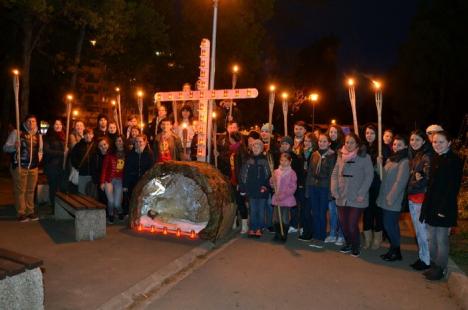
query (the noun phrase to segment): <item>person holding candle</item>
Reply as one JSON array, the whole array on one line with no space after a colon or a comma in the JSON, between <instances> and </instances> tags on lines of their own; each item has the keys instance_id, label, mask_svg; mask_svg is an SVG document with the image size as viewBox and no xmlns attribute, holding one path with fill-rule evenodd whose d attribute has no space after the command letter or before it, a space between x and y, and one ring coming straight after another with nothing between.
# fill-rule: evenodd
<instances>
[{"instance_id":1,"label":"person holding candle","mask_svg":"<svg viewBox=\"0 0 468 310\"><path fill-rule=\"evenodd\" d=\"M405 199L405 191L408 183L409 175L408 144L406 138L398 135L394 137L392 147L393 152L386 162L383 171L383 176L376 204L383 210L383 222L390 244L390 248L386 254L381 255L381 258L386 261L391 261L402 260L400 245L400 235L399 220L402 207L403 199Z\"/></svg>"},{"instance_id":2,"label":"person holding candle","mask_svg":"<svg viewBox=\"0 0 468 310\"><path fill-rule=\"evenodd\" d=\"M63 164L65 148L65 133L63 129L62 119L55 119L53 127L48 129L44 139L44 172L47 177L49 188L49 201L52 206L54 206L56 193L59 188L62 192L67 188L65 188Z\"/></svg>"},{"instance_id":3,"label":"person holding candle","mask_svg":"<svg viewBox=\"0 0 468 310\"><path fill-rule=\"evenodd\" d=\"M169 118L164 118L161 122L162 132L158 134L154 140L154 147L153 147L155 159L156 162L162 162L170 160L183 160L184 156L182 143L179 137L172 132L173 124L173 120Z\"/></svg>"},{"instance_id":4,"label":"person holding candle","mask_svg":"<svg viewBox=\"0 0 468 310\"><path fill-rule=\"evenodd\" d=\"M38 217L35 210L34 195L38 177L38 167L43 155L43 145L42 136L39 131L37 125L37 118L33 115L27 115L19 133L19 141L17 138L18 134L17 130L11 131L3 147L3 152L11 154L11 159L10 170L13 180L15 204L16 210L18 214L18 222L38 221ZM19 147L19 157L17 153Z\"/></svg>"},{"instance_id":5,"label":"person holding candle","mask_svg":"<svg viewBox=\"0 0 468 310\"><path fill-rule=\"evenodd\" d=\"M191 107L185 104L180 111L180 121L178 125L175 129L176 134L180 139L182 143L184 155L184 160L190 160L192 151L192 141L195 135L195 129L193 125L193 113Z\"/></svg>"},{"instance_id":6,"label":"person holding candle","mask_svg":"<svg viewBox=\"0 0 468 310\"><path fill-rule=\"evenodd\" d=\"M446 274L448 261L449 247L449 229L457 224L458 208L457 203L457 199L463 175L463 161L450 149L451 143L450 138L446 132L442 131L432 135L432 144L435 154L431 160L428 184L427 189L421 211L420 221L426 224L428 235L431 264L431 268L423 273L426 279L433 281L442 279Z\"/></svg>"},{"instance_id":7,"label":"person holding candle","mask_svg":"<svg viewBox=\"0 0 468 310\"><path fill-rule=\"evenodd\" d=\"M409 266L416 270L424 270L430 268L430 257L426 224L419 222L422 204L424 200L430 173L430 162L433 155L433 151L431 145L427 142L425 133L421 130L416 130L411 133L409 155L410 176L407 189L409 209L416 235L419 252L418 260Z\"/></svg>"},{"instance_id":8,"label":"person holding candle","mask_svg":"<svg viewBox=\"0 0 468 310\"><path fill-rule=\"evenodd\" d=\"M360 146L360 138L352 132L345 136L345 144L338 152L337 161L331 176L331 195L335 198L346 243L339 251L343 253L350 253L355 257L360 256L360 246L359 221L363 209L368 208L369 198L369 188L373 179L373 169L372 162L369 155Z\"/></svg>"},{"instance_id":9,"label":"person holding candle","mask_svg":"<svg viewBox=\"0 0 468 310\"><path fill-rule=\"evenodd\" d=\"M252 151L251 155L246 159L241 168L239 180L239 190L242 196L246 195L249 202L250 224L248 235L252 237L262 237L262 230L265 226L265 220L264 216L269 194L269 181L271 174L267 159L262 153L264 146L262 140L257 139L252 142L251 147Z\"/></svg>"}]
</instances>

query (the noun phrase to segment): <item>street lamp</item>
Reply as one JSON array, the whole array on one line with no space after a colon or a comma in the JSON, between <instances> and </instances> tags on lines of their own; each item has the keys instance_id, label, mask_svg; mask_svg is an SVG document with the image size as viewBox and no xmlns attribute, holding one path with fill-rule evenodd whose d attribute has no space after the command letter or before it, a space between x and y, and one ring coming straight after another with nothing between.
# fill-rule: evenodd
<instances>
[{"instance_id":1,"label":"street lamp","mask_svg":"<svg viewBox=\"0 0 468 310\"><path fill-rule=\"evenodd\" d=\"M315 130L315 107L317 100L318 102L319 96L317 93L312 93L309 97L309 99L312 103L312 130Z\"/></svg>"}]
</instances>

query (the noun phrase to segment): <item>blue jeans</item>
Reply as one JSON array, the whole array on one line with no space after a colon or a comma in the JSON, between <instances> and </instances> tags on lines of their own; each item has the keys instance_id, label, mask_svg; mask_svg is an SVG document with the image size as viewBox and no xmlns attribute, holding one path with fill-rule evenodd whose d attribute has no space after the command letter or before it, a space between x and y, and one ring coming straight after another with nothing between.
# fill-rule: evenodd
<instances>
[{"instance_id":1,"label":"blue jeans","mask_svg":"<svg viewBox=\"0 0 468 310\"><path fill-rule=\"evenodd\" d=\"M428 235L428 240L430 252L430 257L433 262L438 266L446 270L448 264L449 246L449 228L447 227L432 226L428 224L426 224Z\"/></svg>"},{"instance_id":2,"label":"blue jeans","mask_svg":"<svg viewBox=\"0 0 468 310\"><path fill-rule=\"evenodd\" d=\"M108 216L112 216L114 213L114 208L118 210L118 212L122 212L122 200L123 194L122 183L122 179L114 179L116 178L112 179L110 183L105 183L105 187L104 189L107 199Z\"/></svg>"},{"instance_id":3,"label":"blue jeans","mask_svg":"<svg viewBox=\"0 0 468 310\"><path fill-rule=\"evenodd\" d=\"M265 198L249 198L250 212L250 229L255 231L259 229L262 229L265 225L264 214L265 216L265 210L267 203L267 199Z\"/></svg>"},{"instance_id":4,"label":"blue jeans","mask_svg":"<svg viewBox=\"0 0 468 310\"><path fill-rule=\"evenodd\" d=\"M409 209L411 216L416 235L419 251L419 259L427 265L431 264L430 263L430 259L429 244L427 232L426 224L419 221L421 210L422 203L415 203L409 200Z\"/></svg>"},{"instance_id":5,"label":"blue jeans","mask_svg":"<svg viewBox=\"0 0 468 310\"><path fill-rule=\"evenodd\" d=\"M274 226L273 225L272 221L273 215L273 208L271 204L271 200L272 196L270 194L267 200L267 204L265 208L265 224L266 228Z\"/></svg>"},{"instance_id":6,"label":"blue jeans","mask_svg":"<svg viewBox=\"0 0 468 310\"><path fill-rule=\"evenodd\" d=\"M326 213L328 208L329 198L329 189L325 187L309 186L308 189L309 197L308 202L312 211L313 229L312 228L313 233L312 237L317 240L324 240L326 236L326 229L327 225L326 220Z\"/></svg>"},{"instance_id":7,"label":"blue jeans","mask_svg":"<svg viewBox=\"0 0 468 310\"><path fill-rule=\"evenodd\" d=\"M400 247L400 229L399 224L400 212L398 211L391 211L383 209L382 208L383 214L383 220L384 228L386 232L390 242L391 247Z\"/></svg>"},{"instance_id":8,"label":"blue jeans","mask_svg":"<svg viewBox=\"0 0 468 310\"><path fill-rule=\"evenodd\" d=\"M331 200L328 204L330 228L330 234L329 232L330 237L335 237L344 238L343 232L339 219L337 210L336 201L335 200Z\"/></svg>"}]
</instances>

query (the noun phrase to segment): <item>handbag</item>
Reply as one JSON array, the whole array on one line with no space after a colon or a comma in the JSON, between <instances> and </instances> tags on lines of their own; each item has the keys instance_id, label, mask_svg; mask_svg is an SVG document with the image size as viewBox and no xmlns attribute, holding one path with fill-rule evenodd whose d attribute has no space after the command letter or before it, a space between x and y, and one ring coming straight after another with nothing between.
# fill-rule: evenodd
<instances>
[{"instance_id":1,"label":"handbag","mask_svg":"<svg viewBox=\"0 0 468 310\"><path fill-rule=\"evenodd\" d=\"M68 179L72 184L77 185L78 185L79 181L79 171L72 166L71 169L70 174Z\"/></svg>"}]
</instances>

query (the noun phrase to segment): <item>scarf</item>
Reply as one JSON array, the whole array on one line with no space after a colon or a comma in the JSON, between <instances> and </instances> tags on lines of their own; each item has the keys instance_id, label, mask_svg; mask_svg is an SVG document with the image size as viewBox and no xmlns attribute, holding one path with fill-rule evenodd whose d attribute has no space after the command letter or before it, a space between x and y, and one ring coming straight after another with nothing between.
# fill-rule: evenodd
<instances>
[{"instance_id":1,"label":"scarf","mask_svg":"<svg viewBox=\"0 0 468 310\"><path fill-rule=\"evenodd\" d=\"M354 151L350 152L343 146L341 149L341 153L342 159L346 162L348 162L354 160L357 155L358 149L357 147Z\"/></svg>"},{"instance_id":2,"label":"scarf","mask_svg":"<svg viewBox=\"0 0 468 310\"><path fill-rule=\"evenodd\" d=\"M392 153L392 155L390 155L388 159L389 161L398 163L399 162L403 159L408 157L408 150L406 147L405 149Z\"/></svg>"}]
</instances>

